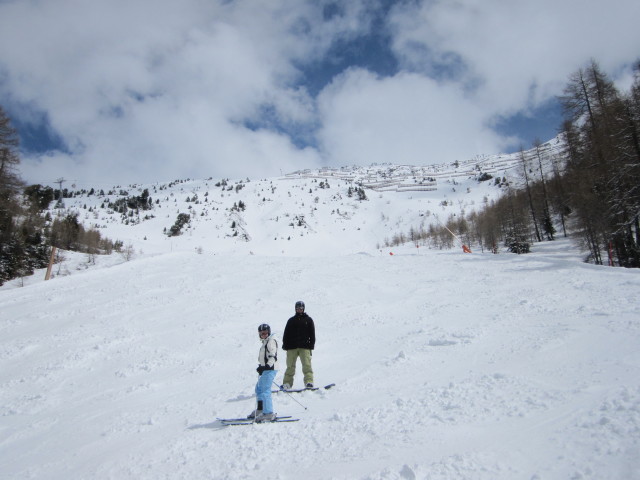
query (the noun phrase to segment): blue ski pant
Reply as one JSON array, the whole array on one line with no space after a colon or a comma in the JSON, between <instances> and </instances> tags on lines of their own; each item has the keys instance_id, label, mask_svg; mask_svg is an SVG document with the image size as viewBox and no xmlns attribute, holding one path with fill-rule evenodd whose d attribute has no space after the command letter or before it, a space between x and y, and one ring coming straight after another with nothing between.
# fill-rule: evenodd
<instances>
[{"instance_id":1,"label":"blue ski pant","mask_svg":"<svg viewBox=\"0 0 640 480\"><path fill-rule=\"evenodd\" d=\"M271 389L277 373L277 370L265 370L259 377L255 389L256 397L258 401L262 401L264 413L273 413L273 407Z\"/></svg>"}]
</instances>

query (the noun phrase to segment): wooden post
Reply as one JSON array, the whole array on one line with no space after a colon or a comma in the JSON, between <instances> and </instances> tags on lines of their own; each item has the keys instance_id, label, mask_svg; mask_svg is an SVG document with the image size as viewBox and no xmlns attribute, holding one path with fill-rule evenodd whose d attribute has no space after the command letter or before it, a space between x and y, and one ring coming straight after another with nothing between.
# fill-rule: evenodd
<instances>
[{"instance_id":1,"label":"wooden post","mask_svg":"<svg viewBox=\"0 0 640 480\"><path fill-rule=\"evenodd\" d=\"M52 249L49 263L47 269L45 277L45 281L49 280L51 276L51 273L54 262L56 250L56 246L52 246Z\"/></svg>"}]
</instances>

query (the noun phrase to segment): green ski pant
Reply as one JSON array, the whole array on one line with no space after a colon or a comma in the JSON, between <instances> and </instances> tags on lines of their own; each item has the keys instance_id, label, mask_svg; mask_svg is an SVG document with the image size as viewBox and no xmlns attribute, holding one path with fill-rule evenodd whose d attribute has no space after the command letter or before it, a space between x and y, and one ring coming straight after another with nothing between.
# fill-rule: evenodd
<instances>
[{"instance_id":1,"label":"green ski pant","mask_svg":"<svg viewBox=\"0 0 640 480\"><path fill-rule=\"evenodd\" d=\"M304 378L304 384L313 383L313 372L311 362L312 355L311 350L299 348L295 349L287 350L286 369L283 381L283 383L292 386L296 368L296 363L299 356L302 366L302 371Z\"/></svg>"}]
</instances>

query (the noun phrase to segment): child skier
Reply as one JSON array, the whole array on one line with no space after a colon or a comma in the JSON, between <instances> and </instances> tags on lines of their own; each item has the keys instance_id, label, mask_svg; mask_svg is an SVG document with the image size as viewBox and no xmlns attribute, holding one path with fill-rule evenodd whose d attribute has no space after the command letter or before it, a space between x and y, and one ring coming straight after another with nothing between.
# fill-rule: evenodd
<instances>
[{"instance_id":1,"label":"child skier","mask_svg":"<svg viewBox=\"0 0 640 480\"><path fill-rule=\"evenodd\" d=\"M257 408L249 414L247 418L255 418L255 422L266 422L275 420L276 416L273 409L271 390L277 371L277 356L278 344L271 332L271 327L267 324L261 324L258 328L259 335L262 343L259 353L258 360L259 364L257 370L259 377L255 389L257 401Z\"/></svg>"}]
</instances>

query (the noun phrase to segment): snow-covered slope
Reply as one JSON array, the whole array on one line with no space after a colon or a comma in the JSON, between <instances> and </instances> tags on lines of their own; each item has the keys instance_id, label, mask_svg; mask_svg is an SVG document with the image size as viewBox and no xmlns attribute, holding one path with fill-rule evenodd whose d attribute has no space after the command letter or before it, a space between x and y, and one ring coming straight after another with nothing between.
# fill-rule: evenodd
<instances>
[{"instance_id":1,"label":"snow-covered slope","mask_svg":"<svg viewBox=\"0 0 640 480\"><path fill-rule=\"evenodd\" d=\"M392 257L384 252L302 257L183 251L143 257L113 266L99 266L48 281L0 291L0 471L6 479L475 479L640 479L640 312L638 271L583 265L564 241L535 245L532 254L520 256L399 248ZM297 299L303 299L316 323L318 342L313 358L316 384L337 383L333 390L275 397L276 411L301 418L297 423L223 428L214 418L246 415L254 405L255 361L258 349L257 325L266 321L280 335Z\"/></svg>"}]
</instances>

